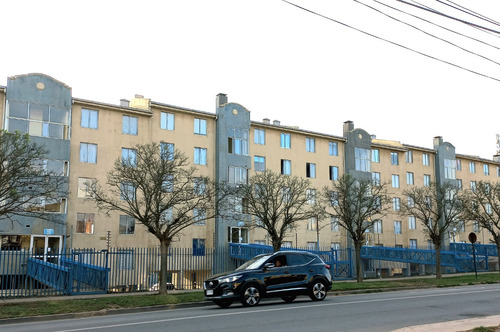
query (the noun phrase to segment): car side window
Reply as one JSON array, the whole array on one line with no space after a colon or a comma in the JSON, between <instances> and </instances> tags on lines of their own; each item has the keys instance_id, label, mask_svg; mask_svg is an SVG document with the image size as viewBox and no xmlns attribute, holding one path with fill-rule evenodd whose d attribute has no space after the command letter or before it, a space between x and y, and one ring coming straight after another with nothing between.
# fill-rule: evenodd
<instances>
[{"instance_id":1,"label":"car side window","mask_svg":"<svg viewBox=\"0 0 500 332\"><path fill-rule=\"evenodd\" d=\"M274 257L272 261L274 263L275 267L281 267L289 265L287 262L287 259L285 255L281 255Z\"/></svg>"},{"instance_id":2,"label":"car side window","mask_svg":"<svg viewBox=\"0 0 500 332\"><path fill-rule=\"evenodd\" d=\"M299 265L303 265L307 263L308 261L307 257L306 257L302 255L293 254L289 254L287 255L288 265L294 266Z\"/></svg>"}]
</instances>

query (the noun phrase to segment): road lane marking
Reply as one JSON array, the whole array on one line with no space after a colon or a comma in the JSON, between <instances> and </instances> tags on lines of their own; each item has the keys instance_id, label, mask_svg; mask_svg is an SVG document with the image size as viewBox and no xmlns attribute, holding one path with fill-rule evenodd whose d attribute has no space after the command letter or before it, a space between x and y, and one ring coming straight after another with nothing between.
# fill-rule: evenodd
<instances>
[{"instance_id":1,"label":"road lane marking","mask_svg":"<svg viewBox=\"0 0 500 332\"><path fill-rule=\"evenodd\" d=\"M343 305L350 304L371 303L404 300L410 300L419 298L436 297L443 296L443 291L436 294L419 295L403 297L395 297L380 299L374 299L351 301L344 302L326 303L313 304L306 307L302 306L295 306L291 307L289 306L277 308L269 308L249 310L234 312L228 312L217 314L202 315L185 317L171 318L155 320L116 324L110 325L64 330L54 331L57 332L65 332L84 331L104 329L124 327L138 325L142 325L177 321L197 319L213 318L229 316L253 314L273 311L282 311L300 309L300 310L312 308ZM500 288L496 289L487 289L479 290L461 291L450 293L445 293L449 296L456 295L473 294L489 292L500 292Z\"/></svg>"}]
</instances>

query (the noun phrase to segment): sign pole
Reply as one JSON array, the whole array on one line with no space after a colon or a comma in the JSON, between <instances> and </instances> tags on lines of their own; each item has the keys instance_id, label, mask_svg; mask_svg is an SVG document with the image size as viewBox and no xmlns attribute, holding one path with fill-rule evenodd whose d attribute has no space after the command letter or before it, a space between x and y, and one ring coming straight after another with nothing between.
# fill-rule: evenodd
<instances>
[{"instance_id":1,"label":"sign pole","mask_svg":"<svg viewBox=\"0 0 500 332\"><path fill-rule=\"evenodd\" d=\"M473 232L471 232L468 237L470 242L471 242L472 246L473 256L474 266L475 276L477 280L477 271L476 258L474 244L477 240L477 237L475 233Z\"/></svg>"}]
</instances>

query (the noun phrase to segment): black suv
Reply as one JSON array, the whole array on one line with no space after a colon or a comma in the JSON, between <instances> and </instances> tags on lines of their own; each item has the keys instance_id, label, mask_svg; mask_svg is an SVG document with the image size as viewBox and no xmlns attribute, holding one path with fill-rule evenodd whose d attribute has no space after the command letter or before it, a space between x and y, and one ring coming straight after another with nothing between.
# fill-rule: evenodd
<instances>
[{"instance_id":1,"label":"black suv","mask_svg":"<svg viewBox=\"0 0 500 332\"><path fill-rule=\"evenodd\" d=\"M214 301L219 307L228 308L234 301L239 300L244 306L256 306L262 297L280 297L287 302L293 302L298 295L308 295L313 301L320 301L325 298L332 285L332 281L329 266L318 256L309 252L289 251L283 251L272 254L265 254L256 256L239 267L235 271L214 276L204 282L204 291L206 300Z\"/></svg>"}]
</instances>

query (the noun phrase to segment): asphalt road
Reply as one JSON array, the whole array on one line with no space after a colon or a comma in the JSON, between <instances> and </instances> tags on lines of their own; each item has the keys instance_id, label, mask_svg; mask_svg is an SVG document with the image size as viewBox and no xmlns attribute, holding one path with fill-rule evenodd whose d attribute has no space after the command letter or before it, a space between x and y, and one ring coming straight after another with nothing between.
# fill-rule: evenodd
<instances>
[{"instance_id":1,"label":"asphalt road","mask_svg":"<svg viewBox=\"0 0 500 332\"><path fill-rule=\"evenodd\" d=\"M300 297L293 304L287 304L279 300L268 300L253 308L246 308L234 303L229 309L221 309L214 305L199 307L93 317L1 325L1 331L129 331L253 331L390 331L416 325L455 321L464 319L497 315L500 313L500 284L417 290L340 296L328 296L323 302L312 302L306 297Z\"/></svg>"}]
</instances>

